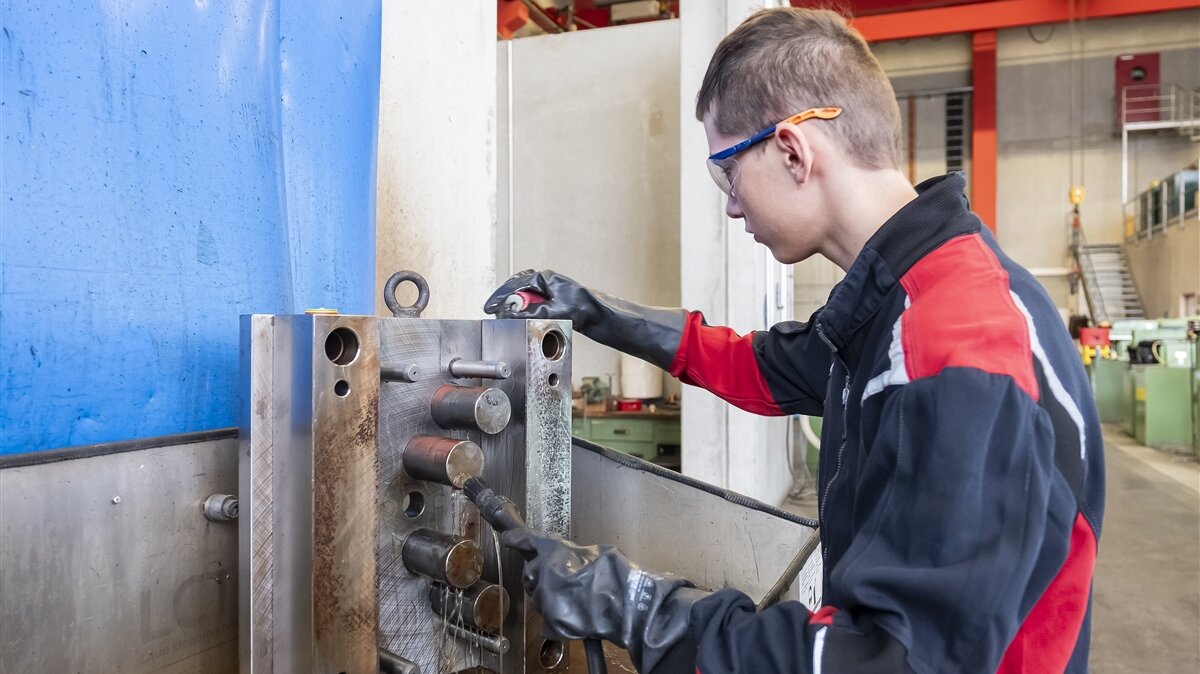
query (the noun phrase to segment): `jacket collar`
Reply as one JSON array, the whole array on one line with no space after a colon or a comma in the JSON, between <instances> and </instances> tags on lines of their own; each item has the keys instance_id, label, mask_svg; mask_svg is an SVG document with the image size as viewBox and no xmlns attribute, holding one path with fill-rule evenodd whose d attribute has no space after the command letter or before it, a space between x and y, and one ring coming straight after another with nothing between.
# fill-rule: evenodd
<instances>
[{"instance_id":1,"label":"jacket collar","mask_svg":"<svg viewBox=\"0 0 1200 674\"><path fill-rule=\"evenodd\" d=\"M916 262L951 238L981 231L981 222L969 209L963 190L966 183L962 173L956 172L927 180L914 187L919 195L889 218L871 238L857 257L843 280L835 286L817 321L819 328L835 349L843 348L853 333L876 314L887 295L900 279Z\"/></svg>"}]
</instances>

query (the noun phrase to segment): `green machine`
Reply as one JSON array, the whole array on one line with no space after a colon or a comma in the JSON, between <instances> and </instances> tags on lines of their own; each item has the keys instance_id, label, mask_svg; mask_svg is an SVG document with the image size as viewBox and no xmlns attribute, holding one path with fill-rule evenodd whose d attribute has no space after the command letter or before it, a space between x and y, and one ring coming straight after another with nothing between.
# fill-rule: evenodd
<instances>
[{"instance_id":1,"label":"green machine","mask_svg":"<svg viewBox=\"0 0 1200 674\"><path fill-rule=\"evenodd\" d=\"M1193 373L1190 368L1170 367L1158 365L1130 365L1133 393L1132 428L1134 437L1142 444L1160 448L1191 449L1193 445L1194 422L1193 417L1192 385Z\"/></svg>"},{"instance_id":2,"label":"green machine","mask_svg":"<svg viewBox=\"0 0 1200 674\"><path fill-rule=\"evenodd\" d=\"M1199 459L1200 457L1200 368L1193 366L1192 375L1192 380L1193 422L1194 426L1193 433L1193 449Z\"/></svg>"},{"instance_id":3,"label":"green machine","mask_svg":"<svg viewBox=\"0 0 1200 674\"><path fill-rule=\"evenodd\" d=\"M1161 319L1154 328L1141 327L1133 329L1131 343L1138 347L1128 366L1128 389L1131 400L1130 415L1125 427L1141 444L1160 448L1193 449L1195 445L1197 403L1195 394L1196 362L1195 333L1189 328L1197 319Z\"/></svg>"},{"instance_id":4,"label":"green machine","mask_svg":"<svg viewBox=\"0 0 1200 674\"><path fill-rule=\"evenodd\" d=\"M1200 457L1200 368L1194 366L1192 370L1192 398L1193 408L1192 415L1194 428L1193 431L1193 449L1199 459Z\"/></svg>"},{"instance_id":5,"label":"green machine","mask_svg":"<svg viewBox=\"0 0 1200 674\"><path fill-rule=\"evenodd\" d=\"M1113 351L1117 354L1118 359L1124 361L1128 360L1127 347L1134 342L1134 332L1139 331L1155 330L1158 326L1158 321L1139 319L1113 320L1110 329L1109 337Z\"/></svg>"},{"instance_id":6,"label":"green machine","mask_svg":"<svg viewBox=\"0 0 1200 674\"><path fill-rule=\"evenodd\" d=\"M1128 360L1095 359L1090 366L1094 396L1099 416L1102 422L1129 425L1129 430L1132 434L1131 418L1132 402L1131 390L1127 380L1129 365Z\"/></svg>"},{"instance_id":7,"label":"green machine","mask_svg":"<svg viewBox=\"0 0 1200 674\"><path fill-rule=\"evenodd\" d=\"M1097 358L1089 366L1098 413L1102 422L1119 424L1130 436L1134 435L1133 409L1133 387L1130 379L1128 349L1129 345L1134 343L1134 333L1157 329L1158 321L1138 319L1112 321L1109 337L1116 359Z\"/></svg>"}]
</instances>

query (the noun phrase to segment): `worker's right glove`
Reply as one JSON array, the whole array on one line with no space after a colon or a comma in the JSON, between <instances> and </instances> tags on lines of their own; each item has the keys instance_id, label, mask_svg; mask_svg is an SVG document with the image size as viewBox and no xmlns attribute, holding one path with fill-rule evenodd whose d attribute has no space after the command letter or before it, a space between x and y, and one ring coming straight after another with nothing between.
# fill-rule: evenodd
<instances>
[{"instance_id":1,"label":"worker's right glove","mask_svg":"<svg viewBox=\"0 0 1200 674\"><path fill-rule=\"evenodd\" d=\"M669 370L682 339L687 313L682 309L644 306L585 288L570 278L549 270L540 271L526 270L513 276L490 296L484 306L484 311L500 318L543 319L570 319L574 329L596 341L649 362L665 370ZM513 306L506 302L521 290L545 298L542 302Z\"/></svg>"},{"instance_id":2,"label":"worker's right glove","mask_svg":"<svg viewBox=\"0 0 1200 674\"><path fill-rule=\"evenodd\" d=\"M626 649L638 671L647 674L694 673L697 645L690 635L690 616L693 603L710 595L683 578L661 576L642 570L612 546L581 546L551 534L544 534L524 527L503 532L501 543L521 552L527 559L522 576L525 589L543 617L543 625L548 636L565 639L602 638Z\"/></svg>"}]
</instances>

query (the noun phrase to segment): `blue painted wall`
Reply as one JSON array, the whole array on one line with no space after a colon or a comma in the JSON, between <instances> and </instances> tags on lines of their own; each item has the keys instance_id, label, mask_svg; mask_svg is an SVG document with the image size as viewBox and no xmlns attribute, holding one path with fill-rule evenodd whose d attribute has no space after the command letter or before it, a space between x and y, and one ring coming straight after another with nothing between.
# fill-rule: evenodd
<instances>
[{"instance_id":1,"label":"blue painted wall","mask_svg":"<svg viewBox=\"0 0 1200 674\"><path fill-rule=\"evenodd\" d=\"M380 53L381 0L340 0L336 2L177 0L110 2L0 0L2 155L0 219L0 454L234 426L237 422L239 314L300 312L310 307L335 307L346 313L373 313L376 144Z\"/></svg>"}]
</instances>

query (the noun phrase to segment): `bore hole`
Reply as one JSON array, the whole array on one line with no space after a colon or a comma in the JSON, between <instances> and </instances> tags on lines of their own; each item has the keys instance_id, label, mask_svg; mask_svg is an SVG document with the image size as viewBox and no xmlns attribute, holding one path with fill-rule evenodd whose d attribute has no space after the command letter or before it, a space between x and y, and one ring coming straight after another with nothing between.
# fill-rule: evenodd
<instances>
[{"instance_id":1,"label":"bore hole","mask_svg":"<svg viewBox=\"0 0 1200 674\"><path fill-rule=\"evenodd\" d=\"M556 373L551 373L548 378L548 382L551 387L556 387L559 382L559 375Z\"/></svg>"},{"instance_id":2,"label":"bore hole","mask_svg":"<svg viewBox=\"0 0 1200 674\"><path fill-rule=\"evenodd\" d=\"M348 382L344 380L338 380L334 386L334 393L340 397L344 397L348 395L350 391L350 386Z\"/></svg>"},{"instance_id":3,"label":"bore hole","mask_svg":"<svg viewBox=\"0 0 1200 674\"><path fill-rule=\"evenodd\" d=\"M565 341L562 333L556 330L546 332L542 339L542 350L545 357L550 360L555 361L562 357L565 349Z\"/></svg>"},{"instance_id":4,"label":"bore hole","mask_svg":"<svg viewBox=\"0 0 1200 674\"><path fill-rule=\"evenodd\" d=\"M425 499L423 493L416 491L412 491L405 495L402 502L402 507L406 516L410 518L415 518L419 516L424 512L425 506Z\"/></svg>"},{"instance_id":5,"label":"bore hole","mask_svg":"<svg viewBox=\"0 0 1200 674\"><path fill-rule=\"evenodd\" d=\"M547 669L557 668L562 662L564 657L564 645L561 641L553 640L547 640L542 643L539 654L539 659L542 666Z\"/></svg>"},{"instance_id":6,"label":"bore hole","mask_svg":"<svg viewBox=\"0 0 1200 674\"><path fill-rule=\"evenodd\" d=\"M327 338L325 344L325 352L328 359L335 364L343 366L348 365L354 361L359 351L359 341L356 334L352 330L342 327L332 331Z\"/></svg>"}]
</instances>

